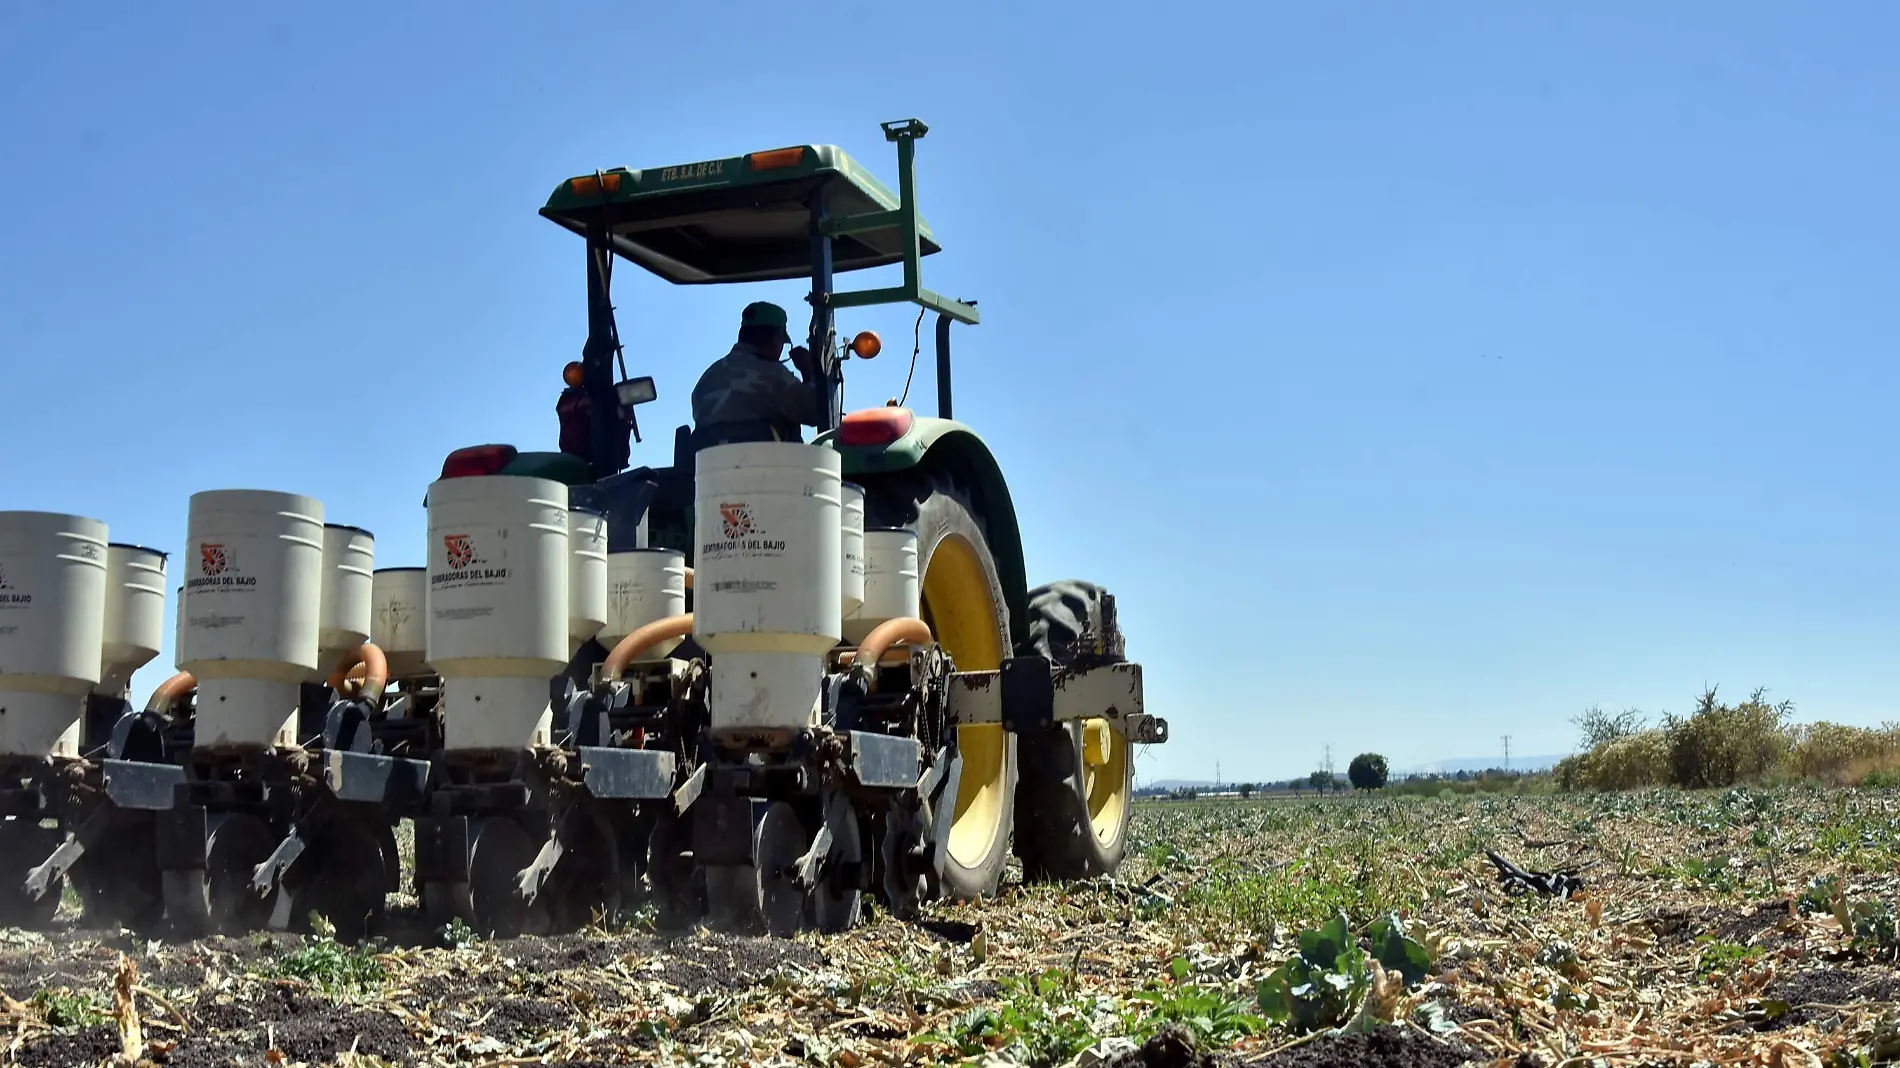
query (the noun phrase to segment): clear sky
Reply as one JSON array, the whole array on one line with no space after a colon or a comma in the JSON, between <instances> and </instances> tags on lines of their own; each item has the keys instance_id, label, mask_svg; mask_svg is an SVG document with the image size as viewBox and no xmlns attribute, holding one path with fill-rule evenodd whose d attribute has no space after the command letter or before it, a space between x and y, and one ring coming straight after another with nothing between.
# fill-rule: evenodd
<instances>
[{"instance_id":1,"label":"clear sky","mask_svg":"<svg viewBox=\"0 0 1900 1068\"><path fill-rule=\"evenodd\" d=\"M0 505L103 518L114 538L181 550L190 492L270 487L318 496L331 519L375 530L379 565L423 563L422 491L450 449L494 440L551 449L560 370L585 337L580 243L534 213L559 180L600 167L667 165L802 142L836 142L892 177L878 121L918 116L933 127L920 149L922 206L950 251L926 262L927 285L981 302L985 323L958 340L958 409L997 449L1021 513L1032 582L1079 576L1109 585L1173 742L1143 754L1139 777L1283 777L1372 748L1400 766L1448 757L1566 751L1574 712L1593 703L1684 711L1705 683L1793 698L1802 717L1872 724L1892 716L1900 681L1900 584L1894 406L1900 239L1893 194L1900 130L1899 12L1886 3L1470 4L624 4L74 4L18 0L0 10ZM798 287L676 288L628 268L616 280L630 362L662 391L640 414L661 464L697 373L728 348L740 305L763 295L797 307ZM869 407L903 390L912 314L889 308L843 319L884 333L886 355L851 378L847 401ZM137 680L140 700L170 667L170 649ZM927 350L911 398L935 397Z\"/></svg>"}]
</instances>

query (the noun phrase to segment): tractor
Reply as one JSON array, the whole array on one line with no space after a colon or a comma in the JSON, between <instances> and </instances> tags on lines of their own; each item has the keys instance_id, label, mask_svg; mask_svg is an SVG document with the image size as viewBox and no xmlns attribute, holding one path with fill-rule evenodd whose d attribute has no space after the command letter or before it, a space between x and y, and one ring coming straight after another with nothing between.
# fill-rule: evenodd
<instances>
[{"instance_id":1,"label":"tractor","mask_svg":"<svg viewBox=\"0 0 1900 1068\"><path fill-rule=\"evenodd\" d=\"M675 430L671 466L626 469L634 406L656 396L652 377L626 378L611 289L614 263L623 259L673 284L725 284L810 278L808 352L836 355L814 387L822 417L814 443L838 452L844 477L862 487L866 528L914 529L922 619L950 664L954 738L945 740L939 772L956 771L932 882L954 898L974 898L994 891L1012 845L1030 878L1084 879L1114 871L1122 860L1132 797L1132 745L1165 742L1167 722L1141 713L1140 669L1126 662L1112 595L1077 580L1029 587L1014 506L1000 464L977 431L953 418L952 327L980 322L976 302L948 298L923 287L921 262L943 247L919 212L914 162L926 125L915 119L881 124L897 155L898 190L894 193L837 146L801 145L658 168L605 170L570 178L555 189L540 214L584 239L589 333L562 407L562 439L585 443L585 452L516 456L502 471L563 472L573 500L597 508L607 516L611 551L636 548L636 533L695 558L694 436L687 426ZM844 370L850 359L875 358L882 344L866 331L842 340L836 321L841 311L881 304L910 304L935 313L936 414L891 405L844 411ZM903 281L893 287L840 292L839 274L901 264Z\"/></svg>"}]
</instances>

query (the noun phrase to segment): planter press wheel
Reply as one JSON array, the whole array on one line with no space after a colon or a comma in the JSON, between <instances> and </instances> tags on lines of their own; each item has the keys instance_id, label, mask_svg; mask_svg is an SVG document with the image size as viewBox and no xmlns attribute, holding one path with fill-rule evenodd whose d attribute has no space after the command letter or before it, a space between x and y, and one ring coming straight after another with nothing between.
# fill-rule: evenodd
<instances>
[{"instance_id":1,"label":"planter press wheel","mask_svg":"<svg viewBox=\"0 0 1900 1068\"><path fill-rule=\"evenodd\" d=\"M702 869L707 906L707 922L714 930L739 934L757 934L763 927L758 869L752 865L706 865Z\"/></svg>"},{"instance_id":2,"label":"planter press wheel","mask_svg":"<svg viewBox=\"0 0 1900 1068\"><path fill-rule=\"evenodd\" d=\"M250 887L255 868L269 858L279 841L262 820L244 813L219 813L208 816L204 869L163 870L161 880L166 919L178 933L189 938L214 933L239 933L262 928L270 918L274 897L255 894Z\"/></svg>"},{"instance_id":3,"label":"planter press wheel","mask_svg":"<svg viewBox=\"0 0 1900 1068\"><path fill-rule=\"evenodd\" d=\"M456 902L460 914L475 930L493 938L546 933L550 918L544 899L530 906L519 894L516 879L535 859L538 848L526 829L517 821L504 815L471 819L469 873L464 899Z\"/></svg>"},{"instance_id":4,"label":"planter press wheel","mask_svg":"<svg viewBox=\"0 0 1900 1068\"><path fill-rule=\"evenodd\" d=\"M81 896L85 926L113 930L124 927L142 934L156 930L163 920L164 910L160 870L157 865L156 836L150 825L110 828L80 859L71 873Z\"/></svg>"},{"instance_id":5,"label":"planter press wheel","mask_svg":"<svg viewBox=\"0 0 1900 1068\"><path fill-rule=\"evenodd\" d=\"M383 919L390 878L387 866L389 857L380 833L386 826L355 820L337 820L318 830L298 865L298 884L292 892L292 925L301 927L313 912L332 923L339 941L353 943L362 939Z\"/></svg>"},{"instance_id":6,"label":"planter press wheel","mask_svg":"<svg viewBox=\"0 0 1900 1068\"><path fill-rule=\"evenodd\" d=\"M756 865L751 870L756 872L758 901L766 932L779 937L791 937L803 927L808 913L807 895L795 885L788 870L811 845L812 833L792 806L781 800L768 805L756 831Z\"/></svg>"},{"instance_id":7,"label":"planter press wheel","mask_svg":"<svg viewBox=\"0 0 1900 1068\"><path fill-rule=\"evenodd\" d=\"M862 891L853 885L839 872L821 876L819 883L808 895L810 913L813 924L820 932L835 933L850 929L859 921L862 905ZM858 815L852 809L850 801L841 793L832 792L824 802L826 820L836 828L831 849L831 861L854 866L862 865L864 859L863 841Z\"/></svg>"},{"instance_id":8,"label":"planter press wheel","mask_svg":"<svg viewBox=\"0 0 1900 1068\"><path fill-rule=\"evenodd\" d=\"M672 812L669 805L655 818L647 838L648 850L644 867L647 890L657 909L659 926L668 929L683 928L701 917L705 911L705 893L697 878L691 852L690 817L683 818Z\"/></svg>"}]
</instances>

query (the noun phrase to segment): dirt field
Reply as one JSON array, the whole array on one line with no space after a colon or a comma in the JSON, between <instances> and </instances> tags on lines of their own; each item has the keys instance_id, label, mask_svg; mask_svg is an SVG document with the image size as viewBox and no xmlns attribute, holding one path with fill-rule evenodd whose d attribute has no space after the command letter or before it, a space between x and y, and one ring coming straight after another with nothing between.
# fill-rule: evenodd
<instances>
[{"instance_id":1,"label":"dirt field","mask_svg":"<svg viewBox=\"0 0 1900 1068\"><path fill-rule=\"evenodd\" d=\"M417 929L391 946L352 950L315 937L259 936L169 946L68 927L45 935L0 930L0 1048L18 1065L106 1064L126 1047L119 1010L134 1008L142 1057L151 1064L799 1064L1276 1065L1872 1065L1900 1053L1895 900L1900 860L1900 796L1880 791L1734 791L1684 795L1146 803L1137 809L1136 850L1118 881L1069 888L1008 886L993 903L936 907L921 926L878 918L846 937L754 940L701 932L666 939L639 927L556 938L489 942ZM1506 894L1487 849L1533 871L1581 867L1582 895Z\"/></svg>"}]
</instances>

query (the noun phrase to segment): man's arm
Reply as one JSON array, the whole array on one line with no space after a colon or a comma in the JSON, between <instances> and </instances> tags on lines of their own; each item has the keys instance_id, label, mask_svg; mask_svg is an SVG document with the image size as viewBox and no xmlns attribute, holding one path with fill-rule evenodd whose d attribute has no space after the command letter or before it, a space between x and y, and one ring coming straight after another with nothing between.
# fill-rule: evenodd
<instances>
[{"instance_id":1,"label":"man's arm","mask_svg":"<svg viewBox=\"0 0 1900 1068\"><path fill-rule=\"evenodd\" d=\"M785 382L779 394L784 416L802 426L818 427L820 420L820 406L814 383L815 364L803 348L794 348L791 354L799 372L796 376L779 365L773 365Z\"/></svg>"}]
</instances>

